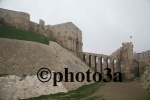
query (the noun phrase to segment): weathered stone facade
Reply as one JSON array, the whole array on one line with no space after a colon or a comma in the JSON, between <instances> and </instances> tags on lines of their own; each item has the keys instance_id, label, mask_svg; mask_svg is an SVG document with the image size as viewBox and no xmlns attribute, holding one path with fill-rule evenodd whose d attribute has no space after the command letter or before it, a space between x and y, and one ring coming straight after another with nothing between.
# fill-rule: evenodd
<instances>
[{"instance_id":1,"label":"weathered stone facade","mask_svg":"<svg viewBox=\"0 0 150 100\"><path fill-rule=\"evenodd\" d=\"M86 63L96 72L98 71L99 72L103 73L103 70L106 68L111 68L112 74L112 76L114 72L120 72L124 74L122 75L126 78L131 79L135 77L138 77L143 73L144 69L146 66L144 62L140 62L135 59L133 51L133 44L128 42L126 43L122 43L122 47L121 47L109 56L107 55L99 54L84 52L77 52L78 56Z\"/></svg>"},{"instance_id":2,"label":"weathered stone facade","mask_svg":"<svg viewBox=\"0 0 150 100\"><path fill-rule=\"evenodd\" d=\"M146 65L147 66L149 67L150 65L150 50L148 50L148 51L140 53L136 53L135 51L134 56L134 61L138 64L135 64L135 68L137 66L139 70L135 70L135 72L139 72L140 75L144 73Z\"/></svg>"},{"instance_id":3,"label":"weathered stone facade","mask_svg":"<svg viewBox=\"0 0 150 100\"><path fill-rule=\"evenodd\" d=\"M134 62L133 47L132 43L124 43L123 42L122 47L121 47L109 56L108 55L98 54L83 52L78 52L78 56L90 66L88 67L92 67L93 70L98 71L102 73L102 72L104 69L105 68L111 68L113 74L115 72L119 72L123 73L124 77L128 78L130 79L135 77L135 73Z\"/></svg>"},{"instance_id":4,"label":"weathered stone facade","mask_svg":"<svg viewBox=\"0 0 150 100\"><path fill-rule=\"evenodd\" d=\"M0 16L1 22L11 26L17 27L15 28L19 29L28 30L29 29L30 15L27 13L23 12L19 12L15 11L7 10L0 8Z\"/></svg>"},{"instance_id":5,"label":"weathered stone facade","mask_svg":"<svg viewBox=\"0 0 150 100\"><path fill-rule=\"evenodd\" d=\"M82 52L82 44L83 46L82 41L82 31L71 22L66 22L68 23L57 24L59 25L53 25L52 28L51 28L54 33L54 37L56 38L54 38L56 41L58 43L69 50L74 51L78 51Z\"/></svg>"},{"instance_id":6,"label":"weathered stone facade","mask_svg":"<svg viewBox=\"0 0 150 100\"><path fill-rule=\"evenodd\" d=\"M135 77L134 72L134 68L135 70L134 65L134 60L133 49L133 45L130 41L130 43L128 42L126 43L122 43L122 47L121 47L113 53L110 55L117 58L118 60L118 65L121 69L121 72L124 73L125 77L128 78L134 78Z\"/></svg>"},{"instance_id":7,"label":"weathered stone facade","mask_svg":"<svg viewBox=\"0 0 150 100\"><path fill-rule=\"evenodd\" d=\"M112 76L114 72L118 72L119 70L119 68L117 66L117 59L114 57L106 55L93 53L83 52L77 52L77 55L82 59L83 59L84 62L92 69L96 72L98 72L102 73L102 76L105 72L104 71L105 68L110 68L111 70L111 72Z\"/></svg>"},{"instance_id":8,"label":"weathered stone facade","mask_svg":"<svg viewBox=\"0 0 150 100\"><path fill-rule=\"evenodd\" d=\"M80 72L84 73L86 76L86 71L90 69L82 60L77 57L72 53L61 46L55 42L51 41L49 45L47 45L35 42L11 39L0 38L0 100L17 100L40 96L43 95L49 95L55 93L61 92L65 92L76 89L84 85L89 84L94 82L87 82L86 79L82 82L79 82L74 79L76 81L72 82L64 82L65 76L65 69L63 68L68 68L68 71L74 73L74 78L77 73ZM42 82L38 80L37 75L37 73L42 67L50 69L52 73L55 72L61 72L63 75L63 81L58 83L58 86L53 86L53 73L51 80L47 82ZM93 72L91 69L91 74L93 74ZM70 80L70 77L67 78Z\"/></svg>"},{"instance_id":9,"label":"weathered stone facade","mask_svg":"<svg viewBox=\"0 0 150 100\"><path fill-rule=\"evenodd\" d=\"M146 64L141 56L141 55L145 55L145 53L139 54L133 54L133 43L123 43L120 48L110 55L106 55L86 52L82 52L82 45L83 47L82 38L82 31L71 22L64 23L55 25L45 25L44 21L40 19L38 23L30 21L30 16L28 13L20 12L13 11L0 8L0 24L4 24L12 26L16 28L30 31L38 33L43 35L55 41L61 45L59 45L52 42L49 46L29 41L25 41L5 39L1 39L0 60L1 63L0 68L1 68L0 73L0 99L6 98L10 99L21 99L28 98L34 96L46 95L51 93L64 92L75 89L81 86L89 83L85 81L81 83L73 82L67 83L63 82L56 88L52 87L52 82L44 84L39 82L36 77L37 71L42 67L48 67L55 71L64 72L62 69L67 67L72 71L76 73L80 71L85 73L90 67L93 71L97 72L101 72L102 75L105 74L104 69L110 67L112 76L114 72L119 72L123 73L124 77L130 79L139 76L143 73ZM78 55L79 59L71 53L66 50L67 49L74 52ZM145 84L149 86L149 83L144 81ZM146 55L150 55L150 51L147 52ZM149 72L145 72L144 79L147 74ZM80 57L83 61L79 60ZM144 58L150 58L148 56ZM150 60L146 60L149 62ZM146 81L149 79L148 77Z\"/></svg>"},{"instance_id":10,"label":"weathered stone facade","mask_svg":"<svg viewBox=\"0 0 150 100\"><path fill-rule=\"evenodd\" d=\"M41 34L55 41L67 49L71 51L78 51L82 52L82 44L83 46L82 39L82 31L71 22L64 23L55 25L45 25L45 23L44 21L40 19L39 22L40 23L37 23L30 21L30 15L28 13L13 11L0 8L0 23L3 24L9 25L14 27L18 29L28 30L36 33Z\"/></svg>"},{"instance_id":11,"label":"weathered stone facade","mask_svg":"<svg viewBox=\"0 0 150 100\"><path fill-rule=\"evenodd\" d=\"M136 53L135 51L134 55L135 59L138 61L143 62L150 66L150 50L148 50L148 51L140 53Z\"/></svg>"}]
</instances>

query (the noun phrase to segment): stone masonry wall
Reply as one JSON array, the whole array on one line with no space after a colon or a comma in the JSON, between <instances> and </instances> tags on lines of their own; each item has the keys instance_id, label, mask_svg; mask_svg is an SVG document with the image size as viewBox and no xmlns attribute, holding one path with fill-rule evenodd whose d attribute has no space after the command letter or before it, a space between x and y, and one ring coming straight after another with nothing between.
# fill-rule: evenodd
<instances>
[{"instance_id":1,"label":"stone masonry wall","mask_svg":"<svg viewBox=\"0 0 150 100\"><path fill-rule=\"evenodd\" d=\"M134 78L135 77L134 72L134 68L135 70L133 63L134 65L134 60L133 49L133 45L130 41L130 43L128 42L126 43L122 43L122 47L121 47L113 53L111 55L112 57L116 57L118 59L118 63L117 63L120 68L122 73L124 73L125 77L129 79Z\"/></svg>"},{"instance_id":2,"label":"stone masonry wall","mask_svg":"<svg viewBox=\"0 0 150 100\"><path fill-rule=\"evenodd\" d=\"M47 83L43 83L39 81L37 77L37 73L39 69L45 67L50 69L51 71L60 72L65 76L65 72L64 68L68 68L69 72L73 72L75 76L78 72L83 72L85 76L87 71L90 69L91 73L92 76L93 72L86 64L73 54L56 43L51 41L49 45L47 45L30 41L26 41L10 39L0 38L0 100L13 100L24 99L36 96L45 95L47 95L52 93L65 92L76 89L86 84L94 83L93 82L88 82L85 80L82 82L77 82L75 79L75 82L59 82L58 87L52 86L53 84L53 78L48 82Z\"/></svg>"},{"instance_id":3,"label":"stone masonry wall","mask_svg":"<svg viewBox=\"0 0 150 100\"><path fill-rule=\"evenodd\" d=\"M66 22L68 23L56 24L58 25L53 25L52 28L51 28L54 33L54 40L56 40L56 42L57 42L61 45L69 50L74 51L80 51L81 53L82 49L82 44L83 46L82 41L82 31L71 22Z\"/></svg>"},{"instance_id":4,"label":"stone masonry wall","mask_svg":"<svg viewBox=\"0 0 150 100\"><path fill-rule=\"evenodd\" d=\"M20 12L15 11L7 10L0 8L0 18L4 20L4 24L6 24L12 26L13 26L18 29L29 30L29 26L30 16L28 13Z\"/></svg>"},{"instance_id":5,"label":"stone masonry wall","mask_svg":"<svg viewBox=\"0 0 150 100\"><path fill-rule=\"evenodd\" d=\"M0 23L2 24L6 24L14 27L18 29L28 30L36 33L41 34L55 41L61 45L62 46L71 51L78 51L82 52L82 44L83 46L82 39L82 31L76 26L71 22L64 23L51 26L52 25L45 25L45 22L41 19L40 18L39 23L37 23L30 21L30 15L28 13L13 11L0 8Z\"/></svg>"},{"instance_id":6,"label":"stone masonry wall","mask_svg":"<svg viewBox=\"0 0 150 100\"><path fill-rule=\"evenodd\" d=\"M36 33L46 36L47 37L49 36L47 34L52 31L49 31L51 30L46 31L45 26L45 22L44 21L40 19L39 22L39 24L34 22L30 21L29 26L29 30L33 32L37 32Z\"/></svg>"}]
</instances>

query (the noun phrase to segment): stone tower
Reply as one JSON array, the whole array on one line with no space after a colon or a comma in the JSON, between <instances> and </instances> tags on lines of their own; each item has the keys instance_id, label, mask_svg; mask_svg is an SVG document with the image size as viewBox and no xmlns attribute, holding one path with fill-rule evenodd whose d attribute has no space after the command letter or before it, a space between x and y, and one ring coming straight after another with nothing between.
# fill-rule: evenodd
<instances>
[{"instance_id":1,"label":"stone tower","mask_svg":"<svg viewBox=\"0 0 150 100\"><path fill-rule=\"evenodd\" d=\"M82 45L83 47L82 38L82 31L76 26L71 22L67 22L67 23L58 24L56 25L52 25L51 28L54 33L53 37L55 41L61 45L62 46L71 51L78 52L82 52Z\"/></svg>"},{"instance_id":2,"label":"stone tower","mask_svg":"<svg viewBox=\"0 0 150 100\"><path fill-rule=\"evenodd\" d=\"M133 44L130 42L131 43L128 42L126 43L122 43L122 47L120 53L120 65L124 72L123 72L125 75L125 77L130 78L134 77L134 68L133 64L134 60L133 48Z\"/></svg>"},{"instance_id":3,"label":"stone tower","mask_svg":"<svg viewBox=\"0 0 150 100\"><path fill-rule=\"evenodd\" d=\"M134 60L133 47L133 45L131 41L130 43L128 42L126 43L122 43L122 47L121 47L113 53L112 54L111 56L116 58L117 60L117 71L121 71L122 74L123 72L124 77L128 78L129 79L133 78L134 76L134 68L133 64Z\"/></svg>"}]
</instances>

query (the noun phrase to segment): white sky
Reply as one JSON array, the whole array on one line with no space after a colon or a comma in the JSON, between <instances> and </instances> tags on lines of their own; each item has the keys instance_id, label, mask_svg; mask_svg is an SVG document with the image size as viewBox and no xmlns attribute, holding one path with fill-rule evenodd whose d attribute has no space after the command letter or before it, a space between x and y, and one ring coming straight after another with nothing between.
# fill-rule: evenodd
<instances>
[{"instance_id":1,"label":"white sky","mask_svg":"<svg viewBox=\"0 0 150 100\"><path fill-rule=\"evenodd\" d=\"M134 51L136 52L140 52L150 50L150 0L0 0L0 8L2 8L19 11L26 12L30 14L30 17L32 21L37 22L40 20L38 19L43 19L46 23L52 25L67 22L72 22L78 27L82 30L83 40L83 51L104 54L110 54L116 50L121 46L123 42L128 42L132 41L134 45ZM130 36L132 36L132 39L130 39Z\"/></svg>"}]
</instances>

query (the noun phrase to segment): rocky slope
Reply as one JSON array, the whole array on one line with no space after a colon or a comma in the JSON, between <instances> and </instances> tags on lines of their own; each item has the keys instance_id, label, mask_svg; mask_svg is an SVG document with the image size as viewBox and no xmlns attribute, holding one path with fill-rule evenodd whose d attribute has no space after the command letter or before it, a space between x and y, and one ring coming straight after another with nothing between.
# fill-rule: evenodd
<instances>
[{"instance_id":1,"label":"rocky slope","mask_svg":"<svg viewBox=\"0 0 150 100\"><path fill-rule=\"evenodd\" d=\"M73 54L71 53L67 50L61 47L61 46L54 42L50 42L50 44L48 45L38 43L29 41L23 41L19 40L9 39L0 38L0 100L14 100L21 99L43 95L44 95L61 92L66 92L73 89L76 89L81 86L90 83L86 82L86 78L85 76L85 81L81 82L76 82L78 81L72 82L60 82L59 81L58 86L53 86L53 82L52 78L49 82L44 83L40 82L37 77L37 73L39 69L44 67L48 68L52 71L58 72L62 72L64 75L64 68L68 68L69 71L74 72L74 74L80 71L81 72L85 73L89 68L85 63Z\"/></svg>"}]
</instances>

